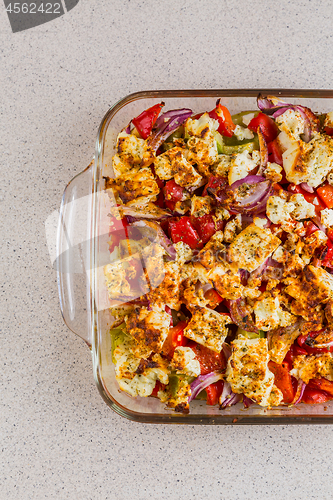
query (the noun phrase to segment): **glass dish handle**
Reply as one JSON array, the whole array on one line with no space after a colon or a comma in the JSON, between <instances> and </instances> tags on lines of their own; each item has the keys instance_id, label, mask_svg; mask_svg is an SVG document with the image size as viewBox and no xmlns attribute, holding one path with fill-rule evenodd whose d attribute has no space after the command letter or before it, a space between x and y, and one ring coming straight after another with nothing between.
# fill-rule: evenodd
<instances>
[{"instance_id":1,"label":"glass dish handle","mask_svg":"<svg viewBox=\"0 0 333 500\"><path fill-rule=\"evenodd\" d=\"M65 323L75 334L79 336L91 347L92 334L91 327L90 261L92 207L93 169L94 161L87 168L72 179L65 188L61 204L58 222L56 264L59 296L61 312Z\"/></svg>"}]
</instances>

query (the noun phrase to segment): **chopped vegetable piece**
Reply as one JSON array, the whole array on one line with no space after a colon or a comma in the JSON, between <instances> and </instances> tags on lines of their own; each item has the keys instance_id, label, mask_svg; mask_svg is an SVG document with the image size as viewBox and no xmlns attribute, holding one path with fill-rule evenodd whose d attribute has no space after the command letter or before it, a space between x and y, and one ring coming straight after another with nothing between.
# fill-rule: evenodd
<instances>
[{"instance_id":1,"label":"chopped vegetable piece","mask_svg":"<svg viewBox=\"0 0 333 500\"><path fill-rule=\"evenodd\" d=\"M187 346L192 348L191 349L195 352L196 358L199 361L201 370L201 375L209 374L214 371L219 371L223 373L226 368L226 361L223 352L217 353L206 347L195 342L191 340L188 342Z\"/></svg>"},{"instance_id":2,"label":"chopped vegetable piece","mask_svg":"<svg viewBox=\"0 0 333 500\"><path fill-rule=\"evenodd\" d=\"M187 346L187 338L183 334L184 330L189 322L187 321L180 321L177 325L169 329L169 333L163 345L163 353L171 359L176 348L176 347L183 346Z\"/></svg>"},{"instance_id":3,"label":"chopped vegetable piece","mask_svg":"<svg viewBox=\"0 0 333 500\"><path fill-rule=\"evenodd\" d=\"M178 185L173 179L166 182L164 189L165 200L176 202L182 200L184 192L184 188L179 185Z\"/></svg>"},{"instance_id":4,"label":"chopped vegetable piece","mask_svg":"<svg viewBox=\"0 0 333 500\"><path fill-rule=\"evenodd\" d=\"M209 302L209 307L213 308L214 309L224 300L213 287L205 292L204 296Z\"/></svg>"},{"instance_id":5,"label":"chopped vegetable piece","mask_svg":"<svg viewBox=\"0 0 333 500\"><path fill-rule=\"evenodd\" d=\"M235 128L235 125L232 120L231 115L227 108L221 105L219 99L216 104L216 108L210 112L209 111L209 116L219 122L218 132L224 136L231 137Z\"/></svg>"},{"instance_id":6,"label":"chopped vegetable piece","mask_svg":"<svg viewBox=\"0 0 333 500\"><path fill-rule=\"evenodd\" d=\"M281 166L283 166L283 162L282 153L281 149L277 140L276 139L267 144L268 152L268 161L271 163L276 163L280 165Z\"/></svg>"},{"instance_id":7,"label":"chopped vegetable piece","mask_svg":"<svg viewBox=\"0 0 333 500\"><path fill-rule=\"evenodd\" d=\"M210 405L217 405L219 401L219 397L221 396L223 390L224 382L225 381L220 380L206 387L207 399L207 404Z\"/></svg>"},{"instance_id":8,"label":"chopped vegetable piece","mask_svg":"<svg viewBox=\"0 0 333 500\"><path fill-rule=\"evenodd\" d=\"M324 403L333 399L333 396L329 394L318 389L310 388L312 387L307 386L304 391L302 399L302 403L303 402L307 404L319 404Z\"/></svg>"},{"instance_id":9,"label":"chopped vegetable piece","mask_svg":"<svg viewBox=\"0 0 333 500\"><path fill-rule=\"evenodd\" d=\"M329 184L326 184L322 186L317 188L317 193L320 198L329 209L333 208L333 186Z\"/></svg>"},{"instance_id":10,"label":"chopped vegetable piece","mask_svg":"<svg viewBox=\"0 0 333 500\"><path fill-rule=\"evenodd\" d=\"M267 143L271 142L277 137L278 133L278 128L274 120L263 113L259 113L258 116L252 119L248 126L249 129L256 133L259 126L261 130Z\"/></svg>"},{"instance_id":11,"label":"chopped vegetable piece","mask_svg":"<svg viewBox=\"0 0 333 500\"><path fill-rule=\"evenodd\" d=\"M150 134L164 104L163 102L151 107L144 111L138 116L132 120L133 125L134 125L143 139L147 139Z\"/></svg>"},{"instance_id":12,"label":"chopped vegetable piece","mask_svg":"<svg viewBox=\"0 0 333 500\"><path fill-rule=\"evenodd\" d=\"M193 226L197 232L203 244L206 244L215 233L223 228L225 222L221 221L215 222L211 214L207 214L200 217L191 217L191 222Z\"/></svg>"},{"instance_id":13,"label":"chopped vegetable piece","mask_svg":"<svg viewBox=\"0 0 333 500\"><path fill-rule=\"evenodd\" d=\"M174 220L169 223L171 238L174 244L181 241L189 245L191 249L197 249L200 241L199 235L192 225L190 217L183 216L180 220L174 221Z\"/></svg>"},{"instance_id":14,"label":"chopped vegetable piece","mask_svg":"<svg viewBox=\"0 0 333 500\"><path fill-rule=\"evenodd\" d=\"M283 403L289 404L293 401L294 397L294 390L291 376L289 372L290 368L288 363L278 364L270 360L268 364L269 369L274 375L274 383L281 391L283 395Z\"/></svg>"}]
</instances>

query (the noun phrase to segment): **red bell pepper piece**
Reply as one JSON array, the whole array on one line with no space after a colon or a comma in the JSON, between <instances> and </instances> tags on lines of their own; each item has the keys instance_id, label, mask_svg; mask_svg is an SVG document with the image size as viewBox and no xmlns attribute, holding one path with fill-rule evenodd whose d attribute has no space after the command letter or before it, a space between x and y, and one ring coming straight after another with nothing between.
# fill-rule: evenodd
<instances>
[{"instance_id":1,"label":"red bell pepper piece","mask_svg":"<svg viewBox=\"0 0 333 500\"><path fill-rule=\"evenodd\" d=\"M152 392L151 396L157 397L158 395L159 390L164 390L166 386L163 384L158 380L157 380L154 388Z\"/></svg>"},{"instance_id":2,"label":"red bell pepper piece","mask_svg":"<svg viewBox=\"0 0 333 500\"><path fill-rule=\"evenodd\" d=\"M330 229L327 229L327 233L326 233L328 237L332 242L333 240L333 230L332 228L328 228Z\"/></svg>"},{"instance_id":3,"label":"red bell pepper piece","mask_svg":"<svg viewBox=\"0 0 333 500\"><path fill-rule=\"evenodd\" d=\"M283 395L283 402L287 404L291 403L294 398L294 390L291 376L289 372L289 364L287 363L278 364L270 360L268 364L269 369L274 375L274 382L276 386L280 389Z\"/></svg>"},{"instance_id":4,"label":"red bell pepper piece","mask_svg":"<svg viewBox=\"0 0 333 500\"><path fill-rule=\"evenodd\" d=\"M223 221L219 221L215 222L211 214L207 214L200 217L191 217L191 222L193 226L197 232L203 244L206 244L215 233L219 230L223 229L224 223Z\"/></svg>"},{"instance_id":5,"label":"red bell pepper piece","mask_svg":"<svg viewBox=\"0 0 333 500\"><path fill-rule=\"evenodd\" d=\"M210 405L217 405L218 403L223 390L224 383L223 379L216 382L206 387L207 399L207 404Z\"/></svg>"},{"instance_id":6,"label":"red bell pepper piece","mask_svg":"<svg viewBox=\"0 0 333 500\"><path fill-rule=\"evenodd\" d=\"M187 339L183 333L189 321L180 321L177 325L169 329L168 335L163 345L163 353L170 358L172 358L176 347L183 346L187 345Z\"/></svg>"},{"instance_id":7,"label":"red bell pepper piece","mask_svg":"<svg viewBox=\"0 0 333 500\"><path fill-rule=\"evenodd\" d=\"M304 391L302 399L302 403L303 402L307 404L317 404L324 403L331 400L333 396L329 394L318 389L317 389L307 386Z\"/></svg>"},{"instance_id":8,"label":"red bell pepper piece","mask_svg":"<svg viewBox=\"0 0 333 500\"><path fill-rule=\"evenodd\" d=\"M317 193L320 198L329 209L333 208L333 187L329 184L324 184L326 185L317 188Z\"/></svg>"},{"instance_id":9,"label":"red bell pepper piece","mask_svg":"<svg viewBox=\"0 0 333 500\"><path fill-rule=\"evenodd\" d=\"M209 307L213 309L214 309L224 300L213 287L204 293L204 297L209 301Z\"/></svg>"},{"instance_id":10,"label":"red bell pepper piece","mask_svg":"<svg viewBox=\"0 0 333 500\"><path fill-rule=\"evenodd\" d=\"M333 128L329 127L325 127L324 130L327 135L333 136Z\"/></svg>"},{"instance_id":11,"label":"red bell pepper piece","mask_svg":"<svg viewBox=\"0 0 333 500\"><path fill-rule=\"evenodd\" d=\"M326 255L325 255L324 259L321 260L321 265L326 267L333 268L333 244L331 240L329 238L326 243L327 251Z\"/></svg>"},{"instance_id":12,"label":"red bell pepper piece","mask_svg":"<svg viewBox=\"0 0 333 500\"><path fill-rule=\"evenodd\" d=\"M208 195L207 190L207 188L217 189L220 188L224 188L227 184L227 178L219 176L211 176L203 191L202 196L206 196Z\"/></svg>"},{"instance_id":13,"label":"red bell pepper piece","mask_svg":"<svg viewBox=\"0 0 333 500\"><path fill-rule=\"evenodd\" d=\"M181 200L183 197L184 192L184 188L179 185L172 179L165 183L164 192L165 200L176 202Z\"/></svg>"},{"instance_id":14,"label":"red bell pepper piece","mask_svg":"<svg viewBox=\"0 0 333 500\"><path fill-rule=\"evenodd\" d=\"M169 306L165 305L165 312L169 314L170 316L170 327L173 327L173 321L171 308Z\"/></svg>"},{"instance_id":15,"label":"red bell pepper piece","mask_svg":"<svg viewBox=\"0 0 333 500\"><path fill-rule=\"evenodd\" d=\"M304 224L304 226L306 230L306 236L309 236L315 232L319 230L319 228L311 221L305 221Z\"/></svg>"},{"instance_id":16,"label":"red bell pepper piece","mask_svg":"<svg viewBox=\"0 0 333 500\"><path fill-rule=\"evenodd\" d=\"M249 129L254 132L257 132L258 127L260 127L262 133L267 143L274 141L278 134L279 130L276 124L273 119L263 113L259 113L258 115L251 120L248 126Z\"/></svg>"},{"instance_id":17,"label":"red bell pepper piece","mask_svg":"<svg viewBox=\"0 0 333 500\"><path fill-rule=\"evenodd\" d=\"M161 102L144 111L138 116L131 120L134 125L143 139L147 139L147 138L151 133L153 127L162 108L165 103Z\"/></svg>"},{"instance_id":18,"label":"red bell pepper piece","mask_svg":"<svg viewBox=\"0 0 333 500\"><path fill-rule=\"evenodd\" d=\"M268 152L268 161L271 163L276 163L280 165L281 166L283 166L283 162L282 153L280 146L277 140L278 139L275 139L267 144Z\"/></svg>"},{"instance_id":19,"label":"red bell pepper piece","mask_svg":"<svg viewBox=\"0 0 333 500\"><path fill-rule=\"evenodd\" d=\"M191 249L196 249L201 241L197 232L192 225L190 217L184 216L179 220L174 220L170 221L169 225L171 238L174 244L180 241L188 244Z\"/></svg>"},{"instance_id":20,"label":"red bell pepper piece","mask_svg":"<svg viewBox=\"0 0 333 500\"><path fill-rule=\"evenodd\" d=\"M235 125L232 120L231 115L228 109L224 106L220 104L220 100L218 100L215 109L209 112L209 116L219 122L218 132L222 135L229 137L233 137L233 132L235 128Z\"/></svg>"},{"instance_id":21,"label":"red bell pepper piece","mask_svg":"<svg viewBox=\"0 0 333 500\"><path fill-rule=\"evenodd\" d=\"M112 253L116 246L118 246L120 242L126 238L128 239L128 229L129 223L128 223L126 218L122 218L121 220L117 220L114 216L110 222L109 235L111 239L111 243L109 243L109 252Z\"/></svg>"},{"instance_id":22,"label":"red bell pepper piece","mask_svg":"<svg viewBox=\"0 0 333 500\"><path fill-rule=\"evenodd\" d=\"M306 351L308 355L315 354L322 354L326 352L333 352L333 346L329 347L321 348L313 347L307 344L307 342L311 339L316 338L323 330L319 331L315 331L305 335L301 335L297 338L297 342L299 346L300 347Z\"/></svg>"},{"instance_id":23,"label":"red bell pepper piece","mask_svg":"<svg viewBox=\"0 0 333 500\"><path fill-rule=\"evenodd\" d=\"M294 193L298 193L302 194L307 202L313 204L315 208L316 214L320 216L320 213L323 209L327 208L326 207L319 197L318 197L316 192L312 193L310 193L301 188L300 185L290 184L287 188L289 192Z\"/></svg>"},{"instance_id":24,"label":"red bell pepper piece","mask_svg":"<svg viewBox=\"0 0 333 500\"><path fill-rule=\"evenodd\" d=\"M324 378L320 377L320 378L311 379L308 384L308 386L312 388L319 389L329 394L333 397L333 382Z\"/></svg>"},{"instance_id":25,"label":"red bell pepper piece","mask_svg":"<svg viewBox=\"0 0 333 500\"><path fill-rule=\"evenodd\" d=\"M226 365L227 365L225 357L222 350L220 353L218 353L204 346L193 341L189 341L186 346L191 347L195 354L195 358L199 361L201 370L201 375L203 375L216 371L224 372L226 369Z\"/></svg>"},{"instance_id":26,"label":"red bell pepper piece","mask_svg":"<svg viewBox=\"0 0 333 500\"><path fill-rule=\"evenodd\" d=\"M287 363L289 367L289 371L292 369L293 365L294 355L295 357L294 350L294 346L293 344L287 353L283 361L283 363Z\"/></svg>"},{"instance_id":27,"label":"red bell pepper piece","mask_svg":"<svg viewBox=\"0 0 333 500\"><path fill-rule=\"evenodd\" d=\"M307 350L306 350L302 348L298 345L294 344L294 354L295 356L304 355L308 355L308 354Z\"/></svg>"}]
</instances>

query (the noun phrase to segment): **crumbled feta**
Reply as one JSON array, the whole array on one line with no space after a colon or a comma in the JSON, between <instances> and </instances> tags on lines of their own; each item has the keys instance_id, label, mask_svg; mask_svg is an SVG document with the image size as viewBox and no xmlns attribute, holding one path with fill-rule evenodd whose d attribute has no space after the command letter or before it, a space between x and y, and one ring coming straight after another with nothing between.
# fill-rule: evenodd
<instances>
[{"instance_id":1,"label":"crumbled feta","mask_svg":"<svg viewBox=\"0 0 333 500\"><path fill-rule=\"evenodd\" d=\"M251 121L255 116L255 113L253 112L249 112L251 113L247 113L242 116L242 121L244 124L244 125L248 126Z\"/></svg>"},{"instance_id":2,"label":"crumbled feta","mask_svg":"<svg viewBox=\"0 0 333 500\"><path fill-rule=\"evenodd\" d=\"M211 198L208 196L198 196L194 194L191 199L191 215L195 217L200 217L202 216L210 213L212 209L211 204Z\"/></svg>"},{"instance_id":3,"label":"crumbled feta","mask_svg":"<svg viewBox=\"0 0 333 500\"><path fill-rule=\"evenodd\" d=\"M257 328L264 331L268 331L278 327L279 326L287 326L295 322L295 317L291 314L281 309L278 297L266 296L261 299L257 300L253 307L256 319L255 324Z\"/></svg>"},{"instance_id":4,"label":"crumbled feta","mask_svg":"<svg viewBox=\"0 0 333 500\"><path fill-rule=\"evenodd\" d=\"M254 216L253 221L254 224L258 227L264 229L267 223L268 222L266 218L263 218Z\"/></svg>"},{"instance_id":5,"label":"crumbled feta","mask_svg":"<svg viewBox=\"0 0 333 500\"><path fill-rule=\"evenodd\" d=\"M328 228L332 226L333 226L333 209L329 209L327 208L321 211L321 221L324 226Z\"/></svg>"},{"instance_id":6,"label":"crumbled feta","mask_svg":"<svg viewBox=\"0 0 333 500\"><path fill-rule=\"evenodd\" d=\"M282 173L282 167L276 163L272 163L268 162L264 174L266 178L273 181L274 182L280 182L282 178L281 171Z\"/></svg>"},{"instance_id":7,"label":"crumbled feta","mask_svg":"<svg viewBox=\"0 0 333 500\"><path fill-rule=\"evenodd\" d=\"M154 163L155 171L160 179L167 180L174 178L175 182L183 187L193 186L191 187L199 186L202 179L202 177L185 157L182 148L175 147L162 154L157 156Z\"/></svg>"},{"instance_id":8,"label":"crumbled feta","mask_svg":"<svg viewBox=\"0 0 333 500\"><path fill-rule=\"evenodd\" d=\"M214 174L222 177L226 177L228 174L230 166L231 158L231 157L232 156L220 154L222 155L218 155L218 160L215 165L212 166Z\"/></svg>"},{"instance_id":9,"label":"crumbled feta","mask_svg":"<svg viewBox=\"0 0 333 500\"><path fill-rule=\"evenodd\" d=\"M237 214L234 218L234 219L228 221L224 229L224 241L228 243L231 243L234 239L237 234L238 231L239 233L242 229L242 218L241 214Z\"/></svg>"},{"instance_id":10,"label":"crumbled feta","mask_svg":"<svg viewBox=\"0 0 333 500\"><path fill-rule=\"evenodd\" d=\"M295 203L287 202L279 196L270 196L267 202L266 211L267 216L273 224L277 224L285 222L289 222L293 220L290 215L296 208Z\"/></svg>"},{"instance_id":11,"label":"crumbled feta","mask_svg":"<svg viewBox=\"0 0 333 500\"><path fill-rule=\"evenodd\" d=\"M187 160L193 164L197 164L199 170L200 164L213 165L218 159L217 143L213 135L204 138L198 137L190 137L187 142L188 153Z\"/></svg>"},{"instance_id":12,"label":"crumbled feta","mask_svg":"<svg viewBox=\"0 0 333 500\"><path fill-rule=\"evenodd\" d=\"M177 255L176 258L176 262L181 266L186 262L191 260L193 256L193 253L189 245L183 242L184 241L180 241L173 245L175 246L176 251Z\"/></svg>"},{"instance_id":13,"label":"crumbled feta","mask_svg":"<svg viewBox=\"0 0 333 500\"><path fill-rule=\"evenodd\" d=\"M256 164L257 166L260 162L260 152L258 150L254 150L252 153L252 159Z\"/></svg>"},{"instance_id":14,"label":"crumbled feta","mask_svg":"<svg viewBox=\"0 0 333 500\"><path fill-rule=\"evenodd\" d=\"M196 377L200 375L201 371L200 365L199 361L195 359L195 354L193 350L189 347L178 346L180 347L176 347L170 366L171 370L175 370L177 374L185 374L192 377Z\"/></svg>"},{"instance_id":15,"label":"crumbled feta","mask_svg":"<svg viewBox=\"0 0 333 500\"><path fill-rule=\"evenodd\" d=\"M306 219L308 218L315 217L316 214L314 205L310 203L307 202L302 194L298 193L297 194L293 194L290 198L290 202L294 204L295 205L295 209L294 209L291 214L294 219L298 220Z\"/></svg>"},{"instance_id":16,"label":"crumbled feta","mask_svg":"<svg viewBox=\"0 0 333 500\"><path fill-rule=\"evenodd\" d=\"M128 134L124 131L118 135L117 142L117 152L122 162L127 164L130 166L149 166L154 160L155 156L153 151L148 145L146 141L138 137L133 134Z\"/></svg>"},{"instance_id":17,"label":"crumbled feta","mask_svg":"<svg viewBox=\"0 0 333 500\"><path fill-rule=\"evenodd\" d=\"M239 268L244 269L251 272L258 268L266 260L269 255L271 255L281 242L280 239L273 235L270 230L257 227L255 224L251 224L237 235L233 242L229 245L228 253L229 261L237 264Z\"/></svg>"},{"instance_id":18,"label":"crumbled feta","mask_svg":"<svg viewBox=\"0 0 333 500\"><path fill-rule=\"evenodd\" d=\"M285 132L293 137L297 140L299 140L301 134L304 134L305 125L305 121L300 112L292 109L288 109L282 114L276 118L276 122L278 125L280 130Z\"/></svg>"},{"instance_id":19,"label":"crumbled feta","mask_svg":"<svg viewBox=\"0 0 333 500\"><path fill-rule=\"evenodd\" d=\"M300 379L306 383L313 378L323 377L329 380L333 381L333 356L329 353L325 353L319 356L298 356L294 359L293 368L290 373L293 376L298 379Z\"/></svg>"},{"instance_id":20,"label":"crumbled feta","mask_svg":"<svg viewBox=\"0 0 333 500\"><path fill-rule=\"evenodd\" d=\"M254 136L253 132L247 128L245 128L239 125L237 125L234 130L234 134L237 138L237 140L241 141L247 139L252 139Z\"/></svg>"},{"instance_id":21,"label":"crumbled feta","mask_svg":"<svg viewBox=\"0 0 333 500\"><path fill-rule=\"evenodd\" d=\"M167 367L167 362L158 354L153 355L152 360L148 362L139 356L134 356L134 352L136 348L133 341L130 337L126 336L122 343L118 344L113 353L115 361L115 366L116 378L119 384L120 389L133 396L141 396L146 397L151 395L157 380L164 384L168 384L169 378L169 371Z\"/></svg>"},{"instance_id":22,"label":"crumbled feta","mask_svg":"<svg viewBox=\"0 0 333 500\"><path fill-rule=\"evenodd\" d=\"M210 117L208 113L204 113L197 119L188 118L185 123L185 133L187 132L191 136L193 136L201 138L205 137L210 133L212 133L212 131L216 131L219 127L219 122L216 120Z\"/></svg>"}]
</instances>

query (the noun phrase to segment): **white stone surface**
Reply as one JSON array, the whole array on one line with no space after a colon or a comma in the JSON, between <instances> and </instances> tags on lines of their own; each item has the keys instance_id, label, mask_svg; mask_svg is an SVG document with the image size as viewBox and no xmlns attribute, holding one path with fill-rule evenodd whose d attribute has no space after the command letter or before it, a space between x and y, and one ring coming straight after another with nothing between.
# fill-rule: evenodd
<instances>
[{"instance_id":1,"label":"white stone surface","mask_svg":"<svg viewBox=\"0 0 333 500\"><path fill-rule=\"evenodd\" d=\"M2 1L0 7L1 102L0 109L1 215L2 265L1 402L1 451L0 497L7 500L44 499L176 499L245 500L249 499L332 500L333 426L295 426L193 427L137 424L125 420L113 413L102 400L93 381L89 349L64 326L59 309L55 274L49 263L44 226L45 217L58 209L65 184L91 160L99 121L110 105L131 92L148 89L207 88L332 88L332 4L323 0L278 1L177 0L81 0L78 6L66 15L45 25L20 33L12 34Z\"/></svg>"}]
</instances>

